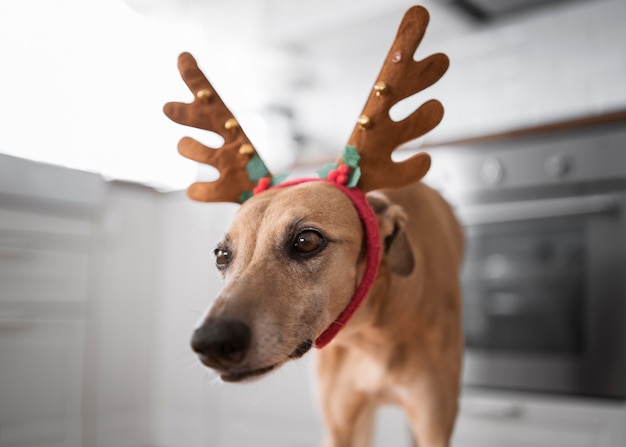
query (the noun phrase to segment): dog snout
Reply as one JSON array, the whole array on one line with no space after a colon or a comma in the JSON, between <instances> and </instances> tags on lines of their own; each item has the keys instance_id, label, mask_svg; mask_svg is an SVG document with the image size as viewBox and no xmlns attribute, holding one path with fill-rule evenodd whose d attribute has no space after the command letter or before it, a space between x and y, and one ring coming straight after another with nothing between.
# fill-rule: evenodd
<instances>
[{"instance_id":1,"label":"dog snout","mask_svg":"<svg viewBox=\"0 0 626 447\"><path fill-rule=\"evenodd\" d=\"M219 369L223 369L240 364L244 359L250 346L251 338L251 331L248 325L240 321L224 320L214 320L205 323L194 331L191 341L191 347L199 356L202 363L209 367Z\"/></svg>"}]
</instances>

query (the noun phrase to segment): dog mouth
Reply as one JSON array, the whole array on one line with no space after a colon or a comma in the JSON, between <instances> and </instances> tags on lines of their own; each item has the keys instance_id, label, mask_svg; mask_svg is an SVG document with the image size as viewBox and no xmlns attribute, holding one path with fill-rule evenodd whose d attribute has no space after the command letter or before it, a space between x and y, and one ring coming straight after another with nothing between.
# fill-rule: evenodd
<instances>
[{"instance_id":1,"label":"dog mouth","mask_svg":"<svg viewBox=\"0 0 626 447\"><path fill-rule=\"evenodd\" d=\"M271 365L257 369L239 372L229 372L220 374L221 379L225 382L231 382L231 383L244 381L245 380L260 376L268 373L279 365L279 363Z\"/></svg>"},{"instance_id":2,"label":"dog mouth","mask_svg":"<svg viewBox=\"0 0 626 447\"><path fill-rule=\"evenodd\" d=\"M239 382L255 378L268 373L279 366L283 362L279 362L274 364L267 366L251 370L232 372L225 372L219 375L224 382ZM288 359L297 359L301 357L309 351L313 344L313 340L309 339L298 345L290 355L288 355Z\"/></svg>"}]
</instances>

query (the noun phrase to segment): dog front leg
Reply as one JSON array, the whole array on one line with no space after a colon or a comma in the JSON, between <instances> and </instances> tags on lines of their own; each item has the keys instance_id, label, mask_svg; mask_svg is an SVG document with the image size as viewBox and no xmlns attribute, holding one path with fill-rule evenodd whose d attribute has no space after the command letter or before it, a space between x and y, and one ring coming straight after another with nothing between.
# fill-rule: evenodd
<instances>
[{"instance_id":1,"label":"dog front leg","mask_svg":"<svg viewBox=\"0 0 626 447\"><path fill-rule=\"evenodd\" d=\"M410 427L418 447L449 447L458 408L458 382L453 375L442 373L437 374L431 371L427 377L422 377L419 382L408 390L408 399L403 401L403 406L406 412Z\"/></svg>"},{"instance_id":2,"label":"dog front leg","mask_svg":"<svg viewBox=\"0 0 626 447\"><path fill-rule=\"evenodd\" d=\"M345 366L347 353L342 347L327 346L320 354L318 360L318 372L321 406L326 429L326 436L321 447L369 447L374 424L375 406L368 394L355 388L353 372Z\"/></svg>"},{"instance_id":3,"label":"dog front leg","mask_svg":"<svg viewBox=\"0 0 626 447\"><path fill-rule=\"evenodd\" d=\"M321 445L324 447L370 447L374 423L375 407L362 397L353 395L349 397L350 399L350 404L346 406L346 399L341 399L331 398L334 402L323 403L323 413L327 432L324 440Z\"/></svg>"}]
</instances>

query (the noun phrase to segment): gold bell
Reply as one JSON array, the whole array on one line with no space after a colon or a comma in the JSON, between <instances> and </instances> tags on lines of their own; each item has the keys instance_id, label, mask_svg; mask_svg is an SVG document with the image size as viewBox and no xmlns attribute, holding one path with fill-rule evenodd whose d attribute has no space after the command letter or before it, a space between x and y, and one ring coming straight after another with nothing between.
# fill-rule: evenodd
<instances>
[{"instance_id":1,"label":"gold bell","mask_svg":"<svg viewBox=\"0 0 626 447\"><path fill-rule=\"evenodd\" d=\"M368 129L372 124L371 120L368 116L364 115L362 115L358 118L357 122L359 126L363 129Z\"/></svg>"},{"instance_id":2,"label":"gold bell","mask_svg":"<svg viewBox=\"0 0 626 447\"><path fill-rule=\"evenodd\" d=\"M254 149L252 145L248 143L245 143L241 145L239 149L239 154L244 155L253 155L254 153Z\"/></svg>"},{"instance_id":3,"label":"gold bell","mask_svg":"<svg viewBox=\"0 0 626 447\"><path fill-rule=\"evenodd\" d=\"M196 95L198 99L200 99L206 101L210 100L213 95L213 92L209 89L201 89L203 90L199 90Z\"/></svg>"},{"instance_id":4,"label":"gold bell","mask_svg":"<svg viewBox=\"0 0 626 447\"><path fill-rule=\"evenodd\" d=\"M225 129L229 130L233 130L238 128L239 126L239 124L235 118L229 118L225 123L224 125Z\"/></svg>"},{"instance_id":5,"label":"gold bell","mask_svg":"<svg viewBox=\"0 0 626 447\"><path fill-rule=\"evenodd\" d=\"M388 92L388 85L384 82L381 81L376 83L373 88L377 97L379 97Z\"/></svg>"}]
</instances>

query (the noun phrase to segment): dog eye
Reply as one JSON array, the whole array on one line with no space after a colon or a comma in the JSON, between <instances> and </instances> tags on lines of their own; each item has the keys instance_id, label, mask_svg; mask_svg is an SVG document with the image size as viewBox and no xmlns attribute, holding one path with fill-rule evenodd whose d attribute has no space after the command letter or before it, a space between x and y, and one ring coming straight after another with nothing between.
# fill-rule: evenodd
<instances>
[{"instance_id":1,"label":"dog eye","mask_svg":"<svg viewBox=\"0 0 626 447\"><path fill-rule=\"evenodd\" d=\"M306 230L299 233L296 237L294 243L294 247L297 253L304 255L313 255L320 251L325 245L325 240L321 233L317 231L313 230Z\"/></svg>"},{"instance_id":2,"label":"dog eye","mask_svg":"<svg viewBox=\"0 0 626 447\"><path fill-rule=\"evenodd\" d=\"M224 249L220 248L215 248L214 252L216 259L216 266L220 269L226 268L231 259L230 252Z\"/></svg>"}]
</instances>

